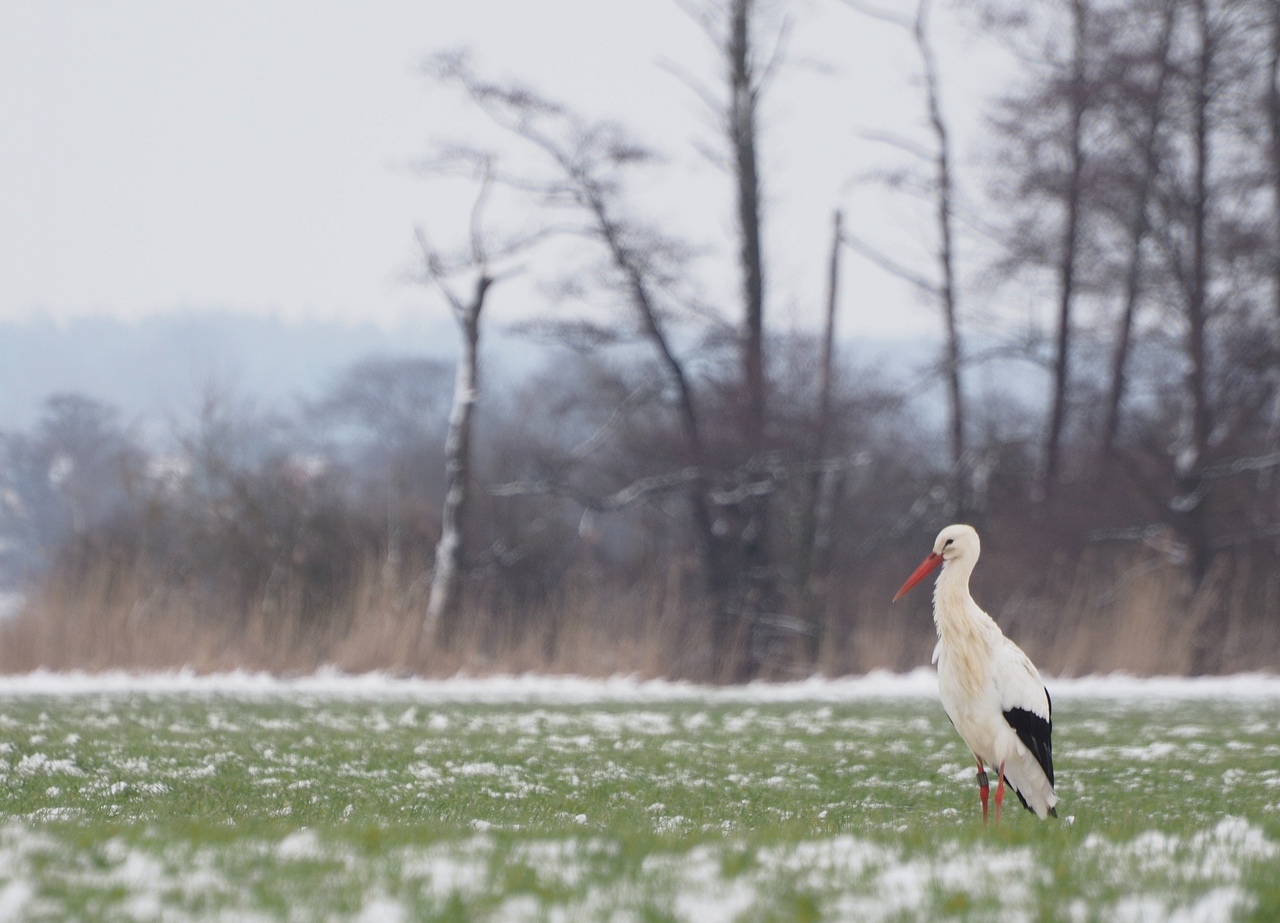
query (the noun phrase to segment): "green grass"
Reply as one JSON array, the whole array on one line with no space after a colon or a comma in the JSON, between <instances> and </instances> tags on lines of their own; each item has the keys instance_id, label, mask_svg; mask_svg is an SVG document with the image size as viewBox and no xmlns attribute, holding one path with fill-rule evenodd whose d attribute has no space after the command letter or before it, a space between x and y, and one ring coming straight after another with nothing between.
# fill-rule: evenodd
<instances>
[{"instance_id":1,"label":"green grass","mask_svg":"<svg viewBox=\"0 0 1280 923\"><path fill-rule=\"evenodd\" d=\"M231 919L768 921L841 920L1033 920L1280 919L1280 704L1275 700L1169 702L1058 697L1054 721L1062 820L1040 823L1011 797L1000 829L982 829L971 760L934 700L767 703L718 696L654 702L484 704L297 694L113 694L0 696L0 918L7 920Z\"/></svg>"}]
</instances>

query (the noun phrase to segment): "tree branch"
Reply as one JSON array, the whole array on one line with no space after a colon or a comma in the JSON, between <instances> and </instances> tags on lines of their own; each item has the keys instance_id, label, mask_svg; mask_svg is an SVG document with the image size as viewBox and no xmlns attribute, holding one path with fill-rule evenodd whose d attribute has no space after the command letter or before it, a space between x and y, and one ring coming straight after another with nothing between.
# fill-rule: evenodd
<instances>
[{"instance_id":1,"label":"tree branch","mask_svg":"<svg viewBox=\"0 0 1280 923\"><path fill-rule=\"evenodd\" d=\"M855 235L846 231L842 238L843 242L853 250L871 261L886 271L906 281L932 296L939 295L939 287L934 283L904 266L865 242Z\"/></svg>"}]
</instances>

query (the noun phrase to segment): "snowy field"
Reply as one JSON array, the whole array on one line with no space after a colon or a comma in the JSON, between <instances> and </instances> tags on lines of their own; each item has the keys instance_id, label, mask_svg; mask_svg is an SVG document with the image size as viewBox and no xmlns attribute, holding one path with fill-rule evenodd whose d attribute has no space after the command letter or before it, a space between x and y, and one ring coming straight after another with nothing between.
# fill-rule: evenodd
<instances>
[{"instance_id":1,"label":"snowy field","mask_svg":"<svg viewBox=\"0 0 1280 923\"><path fill-rule=\"evenodd\" d=\"M920 673L725 689L653 682L528 678L429 681L324 675L282 680L256 676L0 676L0 920L727 921L915 920L1210 921L1280 919L1280 678L1251 676L1196 680L1095 679L1052 681L1061 820L1042 824L1010 798L1002 828L983 832L971 760L937 704L934 674Z\"/></svg>"}]
</instances>

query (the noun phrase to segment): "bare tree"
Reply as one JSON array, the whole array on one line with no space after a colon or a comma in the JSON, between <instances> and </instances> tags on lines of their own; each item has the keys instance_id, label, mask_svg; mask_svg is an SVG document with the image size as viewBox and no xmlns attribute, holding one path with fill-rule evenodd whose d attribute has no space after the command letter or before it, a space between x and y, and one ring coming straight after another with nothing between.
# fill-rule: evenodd
<instances>
[{"instance_id":1,"label":"bare tree","mask_svg":"<svg viewBox=\"0 0 1280 923\"><path fill-rule=\"evenodd\" d=\"M835 333L839 287L840 253L842 246L842 213L836 210L833 217L832 239L828 265L826 311L819 372L819 390L817 416L811 441L806 454L810 470L800 504L796 543L794 584L799 603L799 617L808 640L805 652L807 664L810 668L817 662L822 642L822 610L825 599L825 571L831 547L832 517L843 473L825 465L832 426L835 352Z\"/></svg>"},{"instance_id":2,"label":"bare tree","mask_svg":"<svg viewBox=\"0 0 1280 923\"><path fill-rule=\"evenodd\" d=\"M1008 276L1042 280L1052 295L1051 331L1042 338L1038 331L1027 343L1026 358L1044 362L1050 374L1038 475L1031 494L1041 503L1052 499L1063 479L1064 460L1074 409L1080 402L1082 382L1076 378L1081 335L1088 346L1089 332L1078 330L1083 302L1113 285L1115 244L1105 238L1103 216L1114 210L1099 182L1116 136L1129 133L1128 124L1109 124L1097 118L1106 61L1115 60L1119 10L1094 0L1068 0L1032 6L998 2L977 5L1026 65L1031 78L1000 98L991 119L996 132L999 169L993 175L993 193L1006 215L999 269ZM1132 242L1132 215L1125 216Z\"/></svg>"},{"instance_id":3,"label":"bare tree","mask_svg":"<svg viewBox=\"0 0 1280 923\"><path fill-rule=\"evenodd\" d=\"M471 243L469 255L464 264L450 266L438 251L431 246L422 228L417 233L427 279L438 289L450 307L462 335L462 350L458 360L446 445L446 489L441 524L441 535L436 548L430 592L421 635L423 644L450 641L459 607L461 581L466 561L465 529L472 477L472 432L475 407L479 397L479 356L480 322L489 289L495 282L481 227L481 217L491 178L486 170L472 213ZM473 272L475 276L472 295L464 301L447 282L448 276L463 269Z\"/></svg>"},{"instance_id":4,"label":"bare tree","mask_svg":"<svg viewBox=\"0 0 1280 923\"><path fill-rule=\"evenodd\" d=\"M767 446L768 382L766 339L766 264L762 245L764 212L759 151L761 102L785 53L790 23L785 17L772 33L772 49L762 51L766 5L754 0L677 0L712 40L726 77L723 94L684 78L715 115L728 152L723 161L734 183L738 262L742 293L743 434L739 464L758 465ZM744 524L739 534L744 587L737 600L721 613L721 622L738 624L730 632L740 642L739 651L729 658L739 672L755 669L748 661L756 658L755 623L766 614L775 621L782 601L773 566L774 551L769 546L771 501L766 495L748 495L733 512Z\"/></svg>"},{"instance_id":5,"label":"bare tree","mask_svg":"<svg viewBox=\"0 0 1280 923\"><path fill-rule=\"evenodd\" d=\"M945 357L944 366L951 407L951 445L953 466L958 466L964 455L965 442L964 403L960 377L961 357L956 285L954 229L954 200L950 135L942 111L937 68L927 31L929 7L927 0L921 0L912 31L924 68L926 94L930 125L935 137L935 163L937 190L936 217L938 232L937 262L941 281L940 296L945 332Z\"/></svg>"},{"instance_id":6,"label":"bare tree","mask_svg":"<svg viewBox=\"0 0 1280 923\"><path fill-rule=\"evenodd\" d=\"M1209 0L1191 0L1191 42L1185 80L1185 129L1189 176L1169 190L1164 200L1169 229L1162 236L1171 271L1182 294L1186 372L1187 412L1175 453L1174 466L1179 497L1174 504L1183 535L1190 546L1192 566L1198 582L1208 574L1212 557L1199 471L1208 463L1213 417L1210 395L1209 342L1211 259L1209 234L1212 209L1211 167L1217 130L1214 93L1219 44Z\"/></svg>"},{"instance_id":7,"label":"bare tree","mask_svg":"<svg viewBox=\"0 0 1280 923\"><path fill-rule=\"evenodd\" d=\"M525 87L482 80L457 55L435 58L431 69L435 78L463 90L496 124L525 142L541 156L545 169L526 168L519 174L497 170L495 180L532 198L545 208L554 229L589 241L605 259L598 279L628 307L628 322L608 329L577 320L568 327L573 337L615 343L627 327L653 350L670 388L683 442L682 462L695 476L678 480L688 499L691 524L712 606L712 648L726 680L745 679L754 672L766 643L756 626L765 619L776 621L783 603L768 528L768 510L780 482L778 462L765 449L764 265L760 242L761 206L757 152L757 106L770 72L752 46L751 25L757 15L753 3L737 0L729 5L693 9L723 54L730 77L730 99L722 111L738 197L740 260L745 301L741 398L734 401L746 410L746 423L721 419L711 443L703 423L704 414L687 359L679 355L672 329L682 319L708 315L693 296L685 271L691 247L638 217L627 196L629 174L654 160L653 154L614 123L585 121ZM450 156L473 161L480 152L454 147ZM714 319L721 342L726 325ZM732 387L712 394L733 395Z\"/></svg>"},{"instance_id":8,"label":"bare tree","mask_svg":"<svg viewBox=\"0 0 1280 923\"><path fill-rule=\"evenodd\" d=\"M723 48L729 67L730 96L726 114L728 138L734 158L740 256L744 303L744 368L747 402L747 457L757 455L765 446L766 409L764 260L761 245L762 220L761 183L758 160L759 102L771 68L760 62L751 31L756 18L754 0L730 0L728 14L730 24L729 37ZM768 540L768 500L762 496L748 498L744 509L747 525L742 534L742 552L748 585L738 617L742 623L735 635L748 640L747 651L732 651L725 677L739 681L752 675L758 655L754 644L749 643L761 613L779 609L777 588L771 574Z\"/></svg>"},{"instance_id":9,"label":"bare tree","mask_svg":"<svg viewBox=\"0 0 1280 923\"><path fill-rule=\"evenodd\" d=\"M1049 419L1046 437L1041 492L1046 499L1051 495L1059 475L1063 430L1066 425L1072 339L1072 315L1077 283L1077 266L1086 155L1084 144L1084 121L1089 102L1087 59L1090 8L1087 0L1070 0L1071 34L1071 58L1067 77L1067 104L1065 144L1067 151L1065 186L1061 192L1063 212L1057 271L1058 279L1057 329L1055 342Z\"/></svg>"},{"instance_id":10,"label":"bare tree","mask_svg":"<svg viewBox=\"0 0 1280 923\"><path fill-rule=\"evenodd\" d=\"M1280 325L1280 4L1269 3L1269 54L1267 64L1266 110L1269 133L1271 184L1272 182L1273 250L1272 269L1273 303L1276 320Z\"/></svg>"},{"instance_id":11,"label":"bare tree","mask_svg":"<svg viewBox=\"0 0 1280 923\"><path fill-rule=\"evenodd\" d=\"M1271 22L1270 10L1260 19L1256 7L1230 0L1191 0L1165 5L1152 63L1161 111L1144 113L1144 132L1155 148L1133 148L1131 157L1157 157L1158 163L1136 164L1137 190L1147 196L1149 280L1163 296L1153 303L1163 329L1146 341L1168 357L1155 414L1130 411L1138 438L1113 455L1132 476L1129 481L1143 490L1159 483L1152 514L1174 528L1185 549L1194 585L1210 594L1243 547L1270 541L1277 511L1267 489L1251 494L1235 479L1265 466L1273 453L1277 314L1268 307L1276 291L1270 203L1269 73L1270 34L1257 26ZM1200 605L1197 630L1202 653L1211 650L1223 616L1220 603ZM1104 449L1115 446L1115 428L1104 429ZM1210 660L1201 660L1198 669L1213 668ZM1113 374L1113 393L1123 381ZM1167 50L1167 63L1157 60Z\"/></svg>"},{"instance_id":12,"label":"bare tree","mask_svg":"<svg viewBox=\"0 0 1280 923\"><path fill-rule=\"evenodd\" d=\"M761 185L757 151L759 102L767 72L757 61L751 34L754 0L732 0L729 13L731 21L730 39L725 50L730 66L731 95L727 113L727 128L735 162L740 243L740 264L743 282L745 315L744 364L748 401L748 423L751 451L759 451L763 443L766 407L764 331L764 261L761 246L762 209L761 204Z\"/></svg>"},{"instance_id":13,"label":"bare tree","mask_svg":"<svg viewBox=\"0 0 1280 923\"><path fill-rule=\"evenodd\" d=\"M687 77L683 78L715 114L729 151L726 162L734 181L738 239L738 260L743 300L742 349L748 452L759 452L763 446L767 401L765 330L765 262L762 245L763 213L761 171L759 161L760 113L761 102L785 48L789 27L785 21L774 36L772 52L764 56L760 51L759 26L762 17L758 0L678 0L683 8L707 32L724 64L727 84L724 98Z\"/></svg>"},{"instance_id":14,"label":"bare tree","mask_svg":"<svg viewBox=\"0 0 1280 923\"><path fill-rule=\"evenodd\" d=\"M921 61L927 118L934 142L931 148L922 148L906 140L882 134L872 136L930 164L933 181L929 184L936 230L936 280L923 277L889 258L868 243L853 236L845 236L852 247L892 273L911 282L938 303L943 318L944 338L942 369L949 401L949 445L953 469L958 471L965 451L965 408L961 370L963 361L959 319L955 224L956 200L951 139L941 100L940 79L935 55L929 37L930 0L919 0L914 18L858 0L845 0L846 4L865 14L902 28L910 34Z\"/></svg>"},{"instance_id":15,"label":"bare tree","mask_svg":"<svg viewBox=\"0 0 1280 923\"><path fill-rule=\"evenodd\" d=\"M1161 24L1150 58L1155 64L1155 77L1149 86L1122 87L1121 92L1136 100L1139 122L1143 127L1132 152L1137 161L1127 225L1127 250L1123 297L1113 348L1106 418L1101 442L1099 472L1104 472L1114 453L1127 386L1128 367L1132 349L1135 318L1143 290L1145 249L1150 233L1151 196L1160 168L1159 138L1168 99L1167 85L1172 65L1170 54L1180 1L1163 0ZM1132 110L1127 106L1121 106L1119 117L1127 121Z\"/></svg>"},{"instance_id":16,"label":"bare tree","mask_svg":"<svg viewBox=\"0 0 1280 923\"><path fill-rule=\"evenodd\" d=\"M427 69L436 80L465 92L496 125L522 140L545 159L546 169L532 173L512 173L494 169L494 180L526 195L548 209L550 230L587 240L604 256L601 283L629 308L630 328L653 349L674 394L675 408L684 443L685 461L697 473L685 487L705 583L712 597L721 597L732 588L731 558L716 519L709 475L710 458L692 378L673 342L671 320L694 307L681 270L690 257L687 245L638 218L625 200L627 173L652 162L655 155L612 122L587 122L527 88L484 80L474 73L463 56L452 54L433 57ZM620 334L585 321L571 325L575 336L587 335L601 342L615 342ZM488 155L471 147L449 149L443 168L458 160L469 166Z\"/></svg>"}]
</instances>

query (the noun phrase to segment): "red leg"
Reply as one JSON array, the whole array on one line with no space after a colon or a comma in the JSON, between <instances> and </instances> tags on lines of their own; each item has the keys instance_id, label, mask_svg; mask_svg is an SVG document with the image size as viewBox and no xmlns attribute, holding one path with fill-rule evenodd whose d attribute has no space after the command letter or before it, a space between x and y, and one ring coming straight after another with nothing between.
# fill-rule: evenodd
<instances>
[{"instance_id":1,"label":"red leg","mask_svg":"<svg viewBox=\"0 0 1280 923\"><path fill-rule=\"evenodd\" d=\"M998 784L995 796L995 823L997 827L1000 822L1001 810L1004 794L1005 785L1004 778L1004 763L1002 762L999 767Z\"/></svg>"},{"instance_id":2,"label":"red leg","mask_svg":"<svg viewBox=\"0 0 1280 923\"><path fill-rule=\"evenodd\" d=\"M989 783L984 764L981 759L977 759L978 771L978 780L984 827L987 825L988 815L988 805Z\"/></svg>"}]
</instances>

